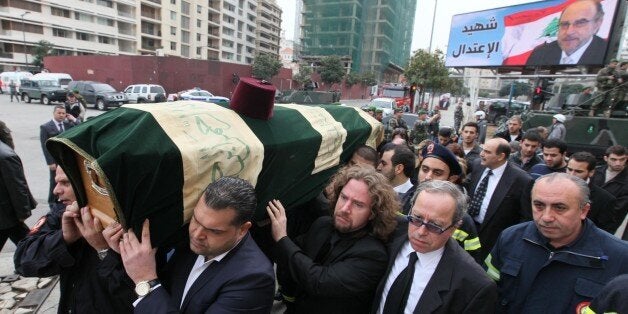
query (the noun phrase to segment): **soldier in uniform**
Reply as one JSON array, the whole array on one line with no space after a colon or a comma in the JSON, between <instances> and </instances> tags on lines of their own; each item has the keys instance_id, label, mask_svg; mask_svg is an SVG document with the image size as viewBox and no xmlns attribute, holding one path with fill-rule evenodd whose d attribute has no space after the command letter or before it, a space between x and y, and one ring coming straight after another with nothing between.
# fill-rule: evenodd
<instances>
[{"instance_id":1,"label":"soldier in uniform","mask_svg":"<svg viewBox=\"0 0 628 314\"><path fill-rule=\"evenodd\" d=\"M459 135L461 132L460 128L464 117L462 105L463 103L461 99L457 104L455 108L454 117L454 129L456 134Z\"/></svg>"},{"instance_id":2,"label":"soldier in uniform","mask_svg":"<svg viewBox=\"0 0 628 314\"><path fill-rule=\"evenodd\" d=\"M406 122L402 119L403 115L403 112L401 108L394 108L394 113L393 115L388 122L388 124L385 131L386 131L386 139L388 140L392 140L391 135L394 130L398 128L402 128L408 131L408 127Z\"/></svg>"},{"instance_id":3,"label":"soldier in uniform","mask_svg":"<svg viewBox=\"0 0 628 314\"><path fill-rule=\"evenodd\" d=\"M623 101L625 97L628 86L628 61L622 61L619 65L617 85L618 86L616 95L615 99L616 103L615 102L614 107L615 107ZM612 110L616 108L611 108Z\"/></svg>"},{"instance_id":4,"label":"soldier in uniform","mask_svg":"<svg viewBox=\"0 0 628 314\"><path fill-rule=\"evenodd\" d=\"M419 144L424 140L429 139L429 127L441 116L437 114L428 119L427 116L427 111L421 109L418 113L419 118L415 123L411 132L411 139L414 144Z\"/></svg>"},{"instance_id":5,"label":"soldier in uniform","mask_svg":"<svg viewBox=\"0 0 628 314\"><path fill-rule=\"evenodd\" d=\"M594 116L597 110L601 108L605 110L610 109L614 101L613 96L615 96L613 91L612 91L616 84L618 78L616 69L618 62L616 59L612 59L606 67L601 69L598 73L596 78L598 90L604 95L598 98L592 105L591 110L589 115Z\"/></svg>"}]
</instances>

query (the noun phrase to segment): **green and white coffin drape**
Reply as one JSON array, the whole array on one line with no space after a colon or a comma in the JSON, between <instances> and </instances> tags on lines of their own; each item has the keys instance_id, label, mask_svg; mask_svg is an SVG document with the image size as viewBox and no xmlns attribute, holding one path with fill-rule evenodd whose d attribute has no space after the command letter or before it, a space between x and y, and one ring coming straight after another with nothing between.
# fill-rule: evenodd
<instances>
[{"instance_id":1,"label":"green and white coffin drape","mask_svg":"<svg viewBox=\"0 0 628 314\"><path fill-rule=\"evenodd\" d=\"M220 105L191 101L171 103L126 105L87 121L48 141L47 148L65 170L76 192L79 204L83 205L87 202L76 161L76 154L84 157L104 180L116 213L126 225L137 230L145 218L150 218L153 244L166 243L190 218L194 207L205 186L223 176L236 176L247 180L255 186L258 202L255 220L266 219L265 205L273 198L281 199L287 207L298 205L318 195L331 176L348 160L356 147L365 144L375 147L383 136L383 125L358 108L332 105L306 106L291 104L275 105L273 118L267 121L249 118Z\"/></svg>"}]
</instances>

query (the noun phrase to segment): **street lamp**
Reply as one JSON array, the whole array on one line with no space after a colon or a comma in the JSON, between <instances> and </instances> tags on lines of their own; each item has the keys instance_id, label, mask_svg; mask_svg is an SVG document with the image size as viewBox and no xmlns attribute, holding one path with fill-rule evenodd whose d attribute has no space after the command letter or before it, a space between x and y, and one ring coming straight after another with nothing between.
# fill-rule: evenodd
<instances>
[{"instance_id":1,"label":"street lamp","mask_svg":"<svg viewBox=\"0 0 628 314\"><path fill-rule=\"evenodd\" d=\"M24 17L25 15L30 13L28 10L20 15L21 17L22 24L23 40L23 44L25 59L25 67L29 66L28 65L28 61L25 36L25 26Z\"/></svg>"}]
</instances>

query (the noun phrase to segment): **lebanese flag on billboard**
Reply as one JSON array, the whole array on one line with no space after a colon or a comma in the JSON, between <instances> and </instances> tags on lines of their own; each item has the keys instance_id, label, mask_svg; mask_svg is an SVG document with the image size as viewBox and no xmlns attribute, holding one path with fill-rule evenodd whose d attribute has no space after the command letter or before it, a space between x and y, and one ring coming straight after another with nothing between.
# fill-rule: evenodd
<instances>
[{"instance_id":1,"label":"lebanese flag on billboard","mask_svg":"<svg viewBox=\"0 0 628 314\"><path fill-rule=\"evenodd\" d=\"M502 53L504 58L503 65L524 65L535 47L547 42L556 40L560 15L564 8L578 0L568 0L555 6L518 12L504 17L504 21L505 29L501 44L502 48Z\"/></svg>"}]
</instances>

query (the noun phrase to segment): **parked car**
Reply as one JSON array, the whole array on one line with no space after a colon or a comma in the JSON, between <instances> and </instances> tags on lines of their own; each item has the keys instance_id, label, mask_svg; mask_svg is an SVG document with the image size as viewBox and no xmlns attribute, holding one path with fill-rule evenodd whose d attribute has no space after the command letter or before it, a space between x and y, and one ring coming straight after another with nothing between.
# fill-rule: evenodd
<instances>
[{"instance_id":1,"label":"parked car","mask_svg":"<svg viewBox=\"0 0 628 314\"><path fill-rule=\"evenodd\" d=\"M32 99L39 99L42 104L48 105L52 102L65 102L66 98L67 90L61 87L57 80L43 80L23 79L21 82L20 91L21 99L26 102L30 103Z\"/></svg>"},{"instance_id":2,"label":"parked car","mask_svg":"<svg viewBox=\"0 0 628 314\"><path fill-rule=\"evenodd\" d=\"M102 110L106 110L110 107L118 107L129 102L127 97L124 93L118 92L111 86L109 84L91 81L73 81L69 83L68 88L71 91L77 90L83 97L88 104L93 104L95 108Z\"/></svg>"},{"instance_id":3,"label":"parked car","mask_svg":"<svg viewBox=\"0 0 628 314\"><path fill-rule=\"evenodd\" d=\"M376 98L363 107L362 105L362 109L373 107L383 109L383 117L388 117L392 115L393 113L394 108L396 107L396 103L395 99L391 98Z\"/></svg>"},{"instance_id":4,"label":"parked car","mask_svg":"<svg viewBox=\"0 0 628 314\"><path fill-rule=\"evenodd\" d=\"M176 98L178 100L195 100L214 103L219 104L225 104L229 103L229 98L224 97L220 96L215 96L211 93L205 90L202 90L198 88L188 90L177 93Z\"/></svg>"},{"instance_id":5,"label":"parked car","mask_svg":"<svg viewBox=\"0 0 628 314\"><path fill-rule=\"evenodd\" d=\"M520 114L524 111L529 107L529 103L522 102L513 100L510 105L508 99L491 99L488 105L487 120L499 126L505 122L514 115Z\"/></svg>"},{"instance_id":6,"label":"parked car","mask_svg":"<svg viewBox=\"0 0 628 314\"><path fill-rule=\"evenodd\" d=\"M157 102L166 101L166 93L163 87L159 85L151 84L135 84L129 86L125 88L124 93L127 97L130 102L142 103L153 102Z\"/></svg>"},{"instance_id":7,"label":"parked car","mask_svg":"<svg viewBox=\"0 0 628 314\"><path fill-rule=\"evenodd\" d=\"M0 73L0 93L5 93L3 92L9 93L9 85L12 80L16 85L19 94L19 89L22 79L26 79L32 77L33 75L32 73L23 71L17 72L4 72Z\"/></svg>"},{"instance_id":8,"label":"parked car","mask_svg":"<svg viewBox=\"0 0 628 314\"><path fill-rule=\"evenodd\" d=\"M73 79L69 74L65 73L50 73L47 72L43 73L39 73L34 75L29 79L34 80L44 80L48 81L52 80L56 81L61 88L67 89L68 85Z\"/></svg>"}]
</instances>

